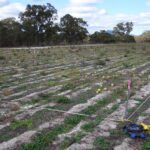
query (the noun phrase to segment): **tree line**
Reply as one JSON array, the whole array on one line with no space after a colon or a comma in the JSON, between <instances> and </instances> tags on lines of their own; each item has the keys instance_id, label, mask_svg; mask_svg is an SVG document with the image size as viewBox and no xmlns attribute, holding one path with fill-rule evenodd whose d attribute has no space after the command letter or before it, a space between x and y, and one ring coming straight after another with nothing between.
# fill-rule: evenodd
<instances>
[{"instance_id":1,"label":"tree line","mask_svg":"<svg viewBox=\"0 0 150 150\"><path fill-rule=\"evenodd\" d=\"M86 21L81 18L77 18L72 16L69 14L64 15L60 20L59 24L56 18L58 18L57 14L57 10L51 4L47 3L46 5L27 5L25 11L20 13L18 17L19 21L14 18L8 18L1 20L0 21L0 47L26 46L42 46L46 45L67 44L71 44L94 43L105 43L128 42L135 42L134 36L130 35L130 34L133 29L133 24L132 22L120 23L115 26L113 30L109 34L109 32L104 30L90 34L89 33L87 29L88 25Z\"/></svg>"},{"instance_id":2,"label":"tree line","mask_svg":"<svg viewBox=\"0 0 150 150\"><path fill-rule=\"evenodd\" d=\"M140 35L141 36L136 36L135 38L136 42L150 42L150 31L145 31L145 32Z\"/></svg>"}]
</instances>

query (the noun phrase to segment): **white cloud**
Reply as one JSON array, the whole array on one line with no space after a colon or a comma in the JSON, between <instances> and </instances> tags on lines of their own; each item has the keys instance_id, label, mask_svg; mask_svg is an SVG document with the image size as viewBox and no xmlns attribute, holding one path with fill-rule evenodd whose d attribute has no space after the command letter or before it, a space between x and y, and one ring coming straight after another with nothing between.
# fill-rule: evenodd
<instances>
[{"instance_id":1,"label":"white cloud","mask_svg":"<svg viewBox=\"0 0 150 150\"><path fill-rule=\"evenodd\" d=\"M9 17L13 17L17 18L19 13L23 11L24 11L26 6L20 3L10 3L10 4L2 6L0 9L0 19L8 18Z\"/></svg>"},{"instance_id":2,"label":"white cloud","mask_svg":"<svg viewBox=\"0 0 150 150\"><path fill-rule=\"evenodd\" d=\"M142 12L138 14L135 15L122 13L117 12L119 13L113 15L108 12L103 8L98 8L97 5L99 3L103 1L104 0L70 0L68 5L64 8L60 10L58 10L58 16L61 17L68 13L76 17L80 17L87 21L88 25L89 25L88 28L89 32L91 33L95 31L106 30L111 30L117 23L122 22L130 21L134 22L134 29L133 33L136 34L140 34L145 30L150 30L150 12ZM0 19L3 19L9 17L18 17L19 12L21 12L25 10L26 5L21 4L21 2L19 3L9 3L9 1L7 0L0 0Z\"/></svg>"},{"instance_id":3,"label":"white cloud","mask_svg":"<svg viewBox=\"0 0 150 150\"><path fill-rule=\"evenodd\" d=\"M5 5L9 4L9 1L7 0L0 0L0 7L1 7Z\"/></svg>"},{"instance_id":4,"label":"white cloud","mask_svg":"<svg viewBox=\"0 0 150 150\"><path fill-rule=\"evenodd\" d=\"M61 17L68 13L76 17L80 17L87 18L93 17L95 14L100 15L105 15L107 13L105 9L98 9L95 5L98 3L103 1L101 0L70 0L68 5L63 9L58 12L59 13L59 17Z\"/></svg>"},{"instance_id":5,"label":"white cloud","mask_svg":"<svg viewBox=\"0 0 150 150\"><path fill-rule=\"evenodd\" d=\"M96 17L90 18L88 20L89 26L89 30L91 33L95 31L95 30L99 31L100 30L108 30L113 29L113 28L117 23L122 22L132 21L134 24L134 29L132 33L138 35L136 34L140 34L145 30L150 30L150 12L143 12L137 15L125 14L120 14L112 15L108 14L103 17L103 16L100 17L99 15L95 16Z\"/></svg>"},{"instance_id":6,"label":"white cloud","mask_svg":"<svg viewBox=\"0 0 150 150\"><path fill-rule=\"evenodd\" d=\"M95 31L106 30L111 30L117 23L122 22L132 21L134 24L134 30L132 33L136 34L140 34L145 30L150 30L150 12L142 12L136 15L129 14L123 13L119 13L112 15L107 12L104 8L98 9L96 5L100 2L102 2L102 0L70 0L68 5L63 9L57 12L59 13L58 16L61 17L68 13L76 17L80 17L87 21L88 25L89 25L88 28L89 32L92 33Z\"/></svg>"},{"instance_id":7,"label":"white cloud","mask_svg":"<svg viewBox=\"0 0 150 150\"><path fill-rule=\"evenodd\" d=\"M92 4L102 1L100 0L70 0L70 4L75 5L79 5Z\"/></svg>"},{"instance_id":8,"label":"white cloud","mask_svg":"<svg viewBox=\"0 0 150 150\"><path fill-rule=\"evenodd\" d=\"M150 1L145 4L149 6L150 6Z\"/></svg>"},{"instance_id":9,"label":"white cloud","mask_svg":"<svg viewBox=\"0 0 150 150\"><path fill-rule=\"evenodd\" d=\"M145 21L137 23L138 26L150 26L150 21L149 20L145 20Z\"/></svg>"},{"instance_id":10,"label":"white cloud","mask_svg":"<svg viewBox=\"0 0 150 150\"><path fill-rule=\"evenodd\" d=\"M82 13L87 12L95 11L98 10L94 7L88 6L77 6L79 7L75 6L72 6L65 9L65 11L67 11L71 13L78 12L84 12Z\"/></svg>"},{"instance_id":11,"label":"white cloud","mask_svg":"<svg viewBox=\"0 0 150 150\"><path fill-rule=\"evenodd\" d=\"M150 17L150 12L144 12L140 13L140 16L143 17Z\"/></svg>"},{"instance_id":12,"label":"white cloud","mask_svg":"<svg viewBox=\"0 0 150 150\"><path fill-rule=\"evenodd\" d=\"M101 9L97 11L99 15L106 15L107 13L108 12L104 9Z\"/></svg>"}]
</instances>

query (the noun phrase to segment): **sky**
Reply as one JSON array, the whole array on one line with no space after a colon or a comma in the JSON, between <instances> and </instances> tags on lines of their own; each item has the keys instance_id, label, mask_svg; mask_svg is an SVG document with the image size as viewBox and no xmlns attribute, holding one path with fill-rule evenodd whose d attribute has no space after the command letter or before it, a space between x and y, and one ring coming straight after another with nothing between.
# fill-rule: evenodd
<instances>
[{"instance_id":1,"label":"sky","mask_svg":"<svg viewBox=\"0 0 150 150\"><path fill-rule=\"evenodd\" d=\"M58 20L63 16L68 13L75 17L80 17L87 21L88 25L88 29L90 33L92 33L96 31L105 30L112 30L115 25L120 22L132 21L134 24L134 29L132 33L132 34L136 35L140 35L141 34L145 31L150 29L150 0L0 0L0 19L3 19L9 17L14 17L17 19L19 13L24 11L26 7L27 4L44 4L49 3L55 7L57 9L58 13Z\"/></svg>"}]
</instances>

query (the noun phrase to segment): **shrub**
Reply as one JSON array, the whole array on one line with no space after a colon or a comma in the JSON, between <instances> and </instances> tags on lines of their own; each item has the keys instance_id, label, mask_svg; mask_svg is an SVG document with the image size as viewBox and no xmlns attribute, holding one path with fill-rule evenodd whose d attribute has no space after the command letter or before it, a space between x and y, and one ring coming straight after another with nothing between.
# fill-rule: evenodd
<instances>
[{"instance_id":1,"label":"shrub","mask_svg":"<svg viewBox=\"0 0 150 150\"><path fill-rule=\"evenodd\" d=\"M2 56L0 56L0 60L6 60L6 57Z\"/></svg>"},{"instance_id":2,"label":"shrub","mask_svg":"<svg viewBox=\"0 0 150 150\"><path fill-rule=\"evenodd\" d=\"M70 99L64 96L59 96L61 97L56 98L57 103L61 103L66 104L71 102Z\"/></svg>"},{"instance_id":3,"label":"shrub","mask_svg":"<svg viewBox=\"0 0 150 150\"><path fill-rule=\"evenodd\" d=\"M46 72L44 71L42 71L41 70L40 75L45 76L46 74Z\"/></svg>"},{"instance_id":4,"label":"shrub","mask_svg":"<svg viewBox=\"0 0 150 150\"><path fill-rule=\"evenodd\" d=\"M130 66L131 65L127 63L123 63L123 65L125 68L129 68Z\"/></svg>"},{"instance_id":5,"label":"shrub","mask_svg":"<svg viewBox=\"0 0 150 150\"><path fill-rule=\"evenodd\" d=\"M65 84L62 88L61 91L63 91L75 88L75 85L72 83L67 83L69 84Z\"/></svg>"},{"instance_id":6,"label":"shrub","mask_svg":"<svg viewBox=\"0 0 150 150\"><path fill-rule=\"evenodd\" d=\"M56 82L52 80L53 81L48 81L48 86L55 86Z\"/></svg>"},{"instance_id":7,"label":"shrub","mask_svg":"<svg viewBox=\"0 0 150 150\"><path fill-rule=\"evenodd\" d=\"M105 66L106 64L107 63L103 60L97 60L96 63L96 65Z\"/></svg>"},{"instance_id":8,"label":"shrub","mask_svg":"<svg viewBox=\"0 0 150 150\"><path fill-rule=\"evenodd\" d=\"M106 58L105 61L110 61L110 59L108 58Z\"/></svg>"},{"instance_id":9,"label":"shrub","mask_svg":"<svg viewBox=\"0 0 150 150\"><path fill-rule=\"evenodd\" d=\"M128 57L127 53L126 55L125 53L124 57Z\"/></svg>"}]
</instances>

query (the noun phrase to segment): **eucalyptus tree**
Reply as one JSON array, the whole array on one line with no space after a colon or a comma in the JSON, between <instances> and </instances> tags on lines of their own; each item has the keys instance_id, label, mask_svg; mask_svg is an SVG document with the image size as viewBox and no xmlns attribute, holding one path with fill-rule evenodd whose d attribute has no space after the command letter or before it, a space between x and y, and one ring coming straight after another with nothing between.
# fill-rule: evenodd
<instances>
[{"instance_id":1,"label":"eucalyptus tree","mask_svg":"<svg viewBox=\"0 0 150 150\"><path fill-rule=\"evenodd\" d=\"M83 41L87 36L88 32L86 28L87 26L87 22L82 19L83 18L78 18L74 17L69 14L67 14L61 18L60 23L61 34L63 38L66 42L71 44L76 43L82 43Z\"/></svg>"},{"instance_id":2,"label":"eucalyptus tree","mask_svg":"<svg viewBox=\"0 0 150 150\"><path fill-rule=\"evenodd\" d=\"M46 5L27 5L27 6L24 12L21 12L19 16L20 19L22 24L22 29L24 33L24 37L26 41L29 45L34 45L32 44L39 45L40 45L46 41L47 42L51 40L52 40L53 34L55 34L56 33L55 26L55 21L57 18L57 10L51 4L47 3ZM54 32L55 30L55 33Z\"/></svg>"}]
</instances>

